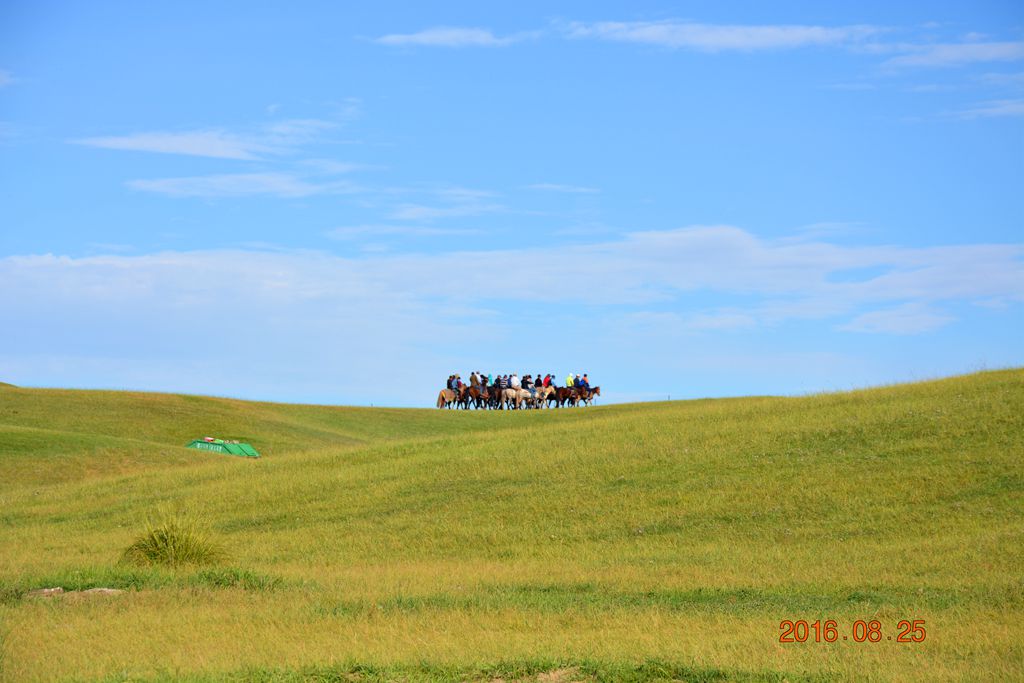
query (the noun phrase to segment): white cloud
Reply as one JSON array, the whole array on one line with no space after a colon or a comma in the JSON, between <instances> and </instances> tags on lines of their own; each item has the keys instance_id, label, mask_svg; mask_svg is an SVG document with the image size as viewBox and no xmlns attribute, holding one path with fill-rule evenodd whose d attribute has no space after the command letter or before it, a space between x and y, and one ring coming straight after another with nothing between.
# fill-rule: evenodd
<instances>
[{"instance_id":1,"label":"white cloud","mask_svg":"<svg viewBox=\"0 0 1024 683\"><path fill-rule=\"evenodd\" d=\"M448 206L431 206L416 204L402 204L390 213L389 218L401 221L423 221L428 222L442 218L473 216L504 210L503 205L478 203L467 203Z\"/></svg>"},{"instance_id":2,"label":"white cloud","mask_svg":"<svg viewBox=\"0 0 1024 683\"><path fill-rule=\"evenodd\" d=\"M1024 302L1024 245L970 245L934 248L850 247L818 242L764 241L745 231L724 225L664 231L633 233L617 240L561 247L424 254L409 253L383 258L352 261L324 255L311 257L304 254L254 255L259 259L279 258L283 268L295 274L290 280L303 281L317 269L303 265L307 258L329 266L324 272L344 272L360 281L371 281L382 291L400 291L427 298L466 297L477 301L502 300L537 302L640 305L673 300L683 294L705 291L761 297L762 303L755 308L705 312L705 321L713 317L754 315L760 322L771 316L777 321L798 317L824 317L881 303L968 301L997 297ZM516 287L511 287L485 270L466 272L457 282L433 277L434 273L460 271L465 263L516 262ZM833 281L833 274L853 269L877 269L879 273L858 281ZM405 230L403 226L356 226L339 229L339 236L384 229ZM329 274L319 286L328 290L337 288ZM166 254L161 259L188 259L194 256Z\"/></svg>"},{"instance_id":3,"label":"white cloud","mask_svg":"<svg viewBox=\"0 0 1024 683\"><path fill-rule=\"evenodd\" d=\"M388 219L409 222L430 222L440 219L482 215L506 210L506 207L494 201L495 193L491 191L455 186L442 186L426 190L426 194L441 204L413 202L397 204L388 215Z\"/></svg>"},{"instance_id":4,"label":"white cloud","mask_svg":"<svg viewBox=\"0 0 1024 683\"><path fill-rule=\"evenodd\" d=\"M355 185L344 181L338 181L318 183L309 181L288 173L242 173L129 181L127 185L133 189L176 197L192 197L223 198L268 195L289 198L298 198L321 194L344 194L359 191Z\"/></svg>"},{"instance_id":5,"label":"white cloud","mask_svg":"<svg viewBox=\"0 0 1024 683\"><path fill-rule=\"evenodd\" d=\"M366 225L344 226L334 228L326 232L326 236L332 239L341 241L368 238L393 237L427 237L451 235L463 235L474 234L479 231L467 229L443 228L423 226L411 226L380 224L368 224Z\"/></svg>"},{"instance_id":6,"label":"white cloud","mask_svg":"<svg viewBox=\"0 0 1024 683\"><path fill-rule=\"evenodd\" d=\"M373 169L377 167L361 164L346 162L342 162L330 159L310 159L300 162L303 166L317 172L325 174L343 174L361 170Z\"/></svg>"},{"instance_id":7,"label":"white cloud","mask_svg":"<svg viewBox=\"0 0 1024 683\"><path fill-rule=\"evenodd\" d=\"M728 50L747 51L771 49L788 49L812 46L855 44L880 33L882 28L864 25L833 27L798 25L721 25L671 21L572 23L568 25L568 35L573 38L591 38L621 42L628 42L712 52Z\"/></svg>"},{"instance_id":8,"label":"white cloud","mask_svg":"<svg viewBox=\"0 0 1024 683\"><path fill-rule=\"evenodd\" d=\"M1012 99L1010 100L994 100L981 103L971 108L955 113L959 118L970 119L978 118L1011 117L1024 116L1024 99Z\"/></svg>"},{"instance_id":9,"label":"white cloud","mask_svg":"<svg viewBox=\"0 0 1024 683\"><path fill-rule=\"evenodd\" d=\"M1016 73L988 73L980 76L979 80L986 84L998 86L1006 86L1017 87L1024 86L1024 72Z\"/></svg>"},{"instance_id":10,"label":"white cloud","mask_svg":"<svg viewBox=\"0 0 1024 683\"><path fill-rule=\"evenodd\" d=\"M16 81L10 71L0 69L0 87L5 87L14 84Z\"/></svg>"},{"instance_id":11,"label":"white cloud","mask_svg":"<svg viewBox=\"0 0 1024 683\"><path fill-rule=\"evenodd\" d=\"M628 373L640 367L706 366L717 353L732 373L747 362L770 375L762 336L745 346L734 340L753 339L750 331L795 320L822 321L826 328L859 333L906 334L929 332L952 322L951 305L998 300L1005 308L990 315L1017 316L1024 301L1024 245L967 245L935 248L865 247L761 239L735 227L713 226L634 233L620 238L572 246L441 253L367 254L356 259L308 251L224 250L74 257L45 255L0 257L0 321L22 333L8 338L0 355L0 369L17 382L94 385L98 376L109 386L365 403L387 397L421 405L451 368L599 369L633 353ZM588 330L552 345L523 343L552 324L541 304L557 305L559 327ZM853 282L834 281L834 274L857 267L882 273ZM750 303L713 309L699 303L724 298ZM378 229L377 225L339 228L338 238ZM508 264L507 274L472 264ZM786 365L786 372L808 372L802 361ZM400 387L380 382L384 377L404 377ZM813 348L786 349L801 358ZM678 354L684 335L688 354ZM720 386L718 371L708 386Z\"/></svg>"},{"instance_id":12,"label":"white cloud","mask_svg":"<svg viewBox=\"0 0 1024 683\"><path fill-rule=\"evenodd\" d=\"M269 144L276 147L290 147L315 140L325 132L337 127L336 122L319 119L306 118L308 119L291 119L274 122L266 125L258 135Z\"/></svg>"},{"instance_id":13,"label":"white cloud","mask_svg":"<svg viewBox=\"0 0 1024 683\"><path fill-rule=\"evenodd\" d=\"M536 184L528 185L526 189L566 193L592 194L599 193L598 189L590 187L550 183L538 183Z\"/></svg>"},{"instance_id":14,"label":"white cloud","mask_svg":"<svg viewBox=\"0 0 1024 683\"><path fill-rule=\"evenodd\" d=\"M238 134L219 129L213 129L177 132L145 132L118 136L92 137L74 140L74 144L110 149L241 160L256 160L268 155L286 154L295 147L315 140L326 131L337 126L334 122L317 119L292 119L273 123L246 134Z\"/></svg>"},{"instance_id":15,"label":"white cloud","mask_svg":"<svg viewBox=\"0 0 1024 683\"><path fill-rule=\"evenodd\" d=\"M269 146L250 140L245 140L220 130L208 130L177 133L158 132L142 133L119 136L85 138L73 141L77 144L109 149L163 153L226 159L253 160L265 153L273 151Z\"/></svg>"},{"instance_id":16,"label":"white cloud","mask_svg":"<svg viewBox=\"0 0 1024 683\"><path fill-rule=\"evenodd\" d=\"M934 330L953 322L955 318L949 315L933 312L926 307L916 303L911 303L894 308L868 312L857 316L848 323L840 326L840 330L857 332L897 334L902 335L923 333Z\"/></svg>"},{"instance_id":17,"label":"white cloud","mask_svg":"<svg viewBox=\"0 0 1024 683\"><path fill-rule=\"evenodd\" d=\"M481 28L467 27L447 27L442 26L428 29L416 33L406 34L391 34L382 36L376 39L376 43L392 46L466 47L495 47L506 46L524 39L532 34L519 34L503 37L497 37L489 30Z\"/></svg>"},{"instance_id":18,"label":"white cloud","mask_svg":"<svg viewBox=\"0 0 1024 683\"><path fill-rule=\"evenodd\" d=\"M723 311L712 313L703 313L693 316L685 322L685 328L700 330L721 330L753 328L758 326L758 321L756 317L747 313Z\"/></svg>"},{"instance_id":19,"label":"white cloud","mask_svg":"<svg viewBox=\"0 0 1024 683\"><path fill-rule=\"evenodd\" d=\"M890 58L884 64L896 67L952 67L985 62L1016 61L1024 59L1024 42L969 42L967 43L945 43L915 46L906 46L910 53Z\"/></svg>"}]
</instances>

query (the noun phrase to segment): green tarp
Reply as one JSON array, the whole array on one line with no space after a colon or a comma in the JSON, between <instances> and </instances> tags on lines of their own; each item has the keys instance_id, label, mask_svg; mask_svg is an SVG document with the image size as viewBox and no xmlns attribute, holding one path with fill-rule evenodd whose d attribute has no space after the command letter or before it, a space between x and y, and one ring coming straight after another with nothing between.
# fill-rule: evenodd
<instances>
[{"instance_id":1,"label":"green tarp","mask_svg":"<svg viewBox=\"0 0 1024 683\"><path fill-rule=\"evenodd\" d=\"M249 444L236 441L226 441L221 439L206 438L202 439L195 439L186 446L191 448L235 455L243 457L251 457L256 458L260 457L258 452Z\"/></svg>"}]
</instances>

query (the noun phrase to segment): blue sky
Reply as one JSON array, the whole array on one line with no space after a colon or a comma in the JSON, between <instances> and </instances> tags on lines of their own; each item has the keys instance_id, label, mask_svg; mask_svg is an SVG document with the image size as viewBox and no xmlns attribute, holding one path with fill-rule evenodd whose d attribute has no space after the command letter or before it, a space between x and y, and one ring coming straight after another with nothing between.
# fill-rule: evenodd
<instances>
[{"instance_id":1,"label":"blue sky","mask_svg":"<svg viewBox=\"0 0 1024 683\"><path fill-rule=\"evenodd\" d=\"M116 3L37 2L0 5L0 380L21 385L145 389L289 401L425 406L451 371L588 372L610 401L833 390L1024 364L1024 10L1018 2L711 3L388 3Z\"/></svg>"}]
</instances>

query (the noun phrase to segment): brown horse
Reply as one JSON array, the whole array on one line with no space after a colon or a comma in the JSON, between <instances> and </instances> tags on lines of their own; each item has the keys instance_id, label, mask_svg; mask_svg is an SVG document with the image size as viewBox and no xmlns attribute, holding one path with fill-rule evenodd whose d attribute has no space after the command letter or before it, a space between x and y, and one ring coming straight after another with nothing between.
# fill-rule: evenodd
<instances>
[{"instance_id":1,"label":"brown horse","mask_svg":"<svg viewBox=\"0 0 1024 683\"><path fill-rule=\"evenodd\" d=\"M456 393L456 407L464 410L469 408L470 398L469 391L471 387L461 386Z\"/></svg>"},{"instance_id":2,"label":"brown horse","mask_svg":"<svg viewBox=\"0 0 1024 683\"><path fill-rule=\"evenodd\" d=\"M439 408L450 407L456 400L455 392L449 389L440 390L437 402L437 407Z\"/></svg>"},{"instance_id":3,"label":"brown horse","mask_svg":"<svg viewBox=\"0 0 1024 683\"><path fill-rule=\"evenodd\" d=\"M586 403L589 406L596 396L600 396L600 386L590 387L590 390L580 390L579 397L579 401Z\"/></svg>"},{"instance_id":4,"label":"brown horse","mask_svg":"<svg viewBox=\"0 0 1024 683\"><path fill-rule=\"evenodd\" d=\"M557 402L557 406L560 407L564 406L567 402L571 405L575 405L577 396L575 389L567 387L558 387L556 390Z\"/></svg>"},{"instance_id":5,"label":"brown horse","mask_svg":"<svg viewBox=\"0 0 1024 683\"><path fill-rule=\"evenodd\" d=\"M476 409L480 409L484 407L490 397L489 387L479 386L470 386L467 391L467 401L472 403L472 404Z\"/></svg>"}]
</instances>

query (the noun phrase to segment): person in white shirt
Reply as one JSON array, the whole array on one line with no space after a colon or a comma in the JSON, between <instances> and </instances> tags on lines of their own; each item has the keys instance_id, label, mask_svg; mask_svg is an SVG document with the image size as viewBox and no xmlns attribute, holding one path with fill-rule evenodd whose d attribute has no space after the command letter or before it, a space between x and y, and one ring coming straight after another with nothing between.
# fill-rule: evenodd
<instances>
[{"instance_id":1,"label":"person in white shirt","mask_svg":"<svg viewBox=\"0 0 1024 683\"><path fill-rule=\"evenodd\" d=\"M521 389L521 382L517 374L513 373L510 380L510 384L511 388L516 389Z\"/></svg>"}]
</instances>

